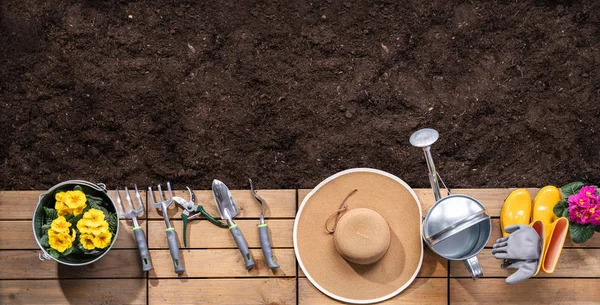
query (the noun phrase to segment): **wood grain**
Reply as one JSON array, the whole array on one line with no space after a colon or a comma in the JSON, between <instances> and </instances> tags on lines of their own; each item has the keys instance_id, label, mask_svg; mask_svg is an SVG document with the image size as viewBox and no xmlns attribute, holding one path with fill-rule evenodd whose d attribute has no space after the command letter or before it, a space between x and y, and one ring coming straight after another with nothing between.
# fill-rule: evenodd
<instances>
[{"instance_id":1,"label":"wood grain","mask_svg":"<svg viewBox=\"0 0 600 305\"><path fill-rule=\"evenodd\" d=\"M291 218L295 217L296 207L296 190L258 190L257 192L266 202L265 217L270 218ZM235 219L252 218L256 218L260 216L261 206L257 200L252 195L250 190L231 190L232 195L235 200L240 212ZM215 218L219 218L219 216L213 196L212 191L206 190L195 190L196 199L196 203L202 205L207 212ZM170 219L180 219L183 209L173 202L168 208L168 215ZM156 209L149 203L149 210L148 214L150 219L163 219L162 212L159 213L160 209ZM173 196L179 196L189 201L189 194L187 190L178 190L173 192ZM154 194L155 198L158 202L158 193L155 189Z\"/></svg>"},{"instance_id":2,"label":"wood grain","mask_svg":"<svg viewBox=\"0 0 600 305\"><path fill-rule=\"evenodd\" d=\"M91 264L76 267L60 264L52 260L44 261L39 261L38 254L42 251L28 250L6 250L0 251L0 262L2 262L2 272L0 272L0 279L54 279L59 278L63 279L72 278L144 278L145 274L141 269L141 265L139 255L137 250L123 250L111 249L106 255L99 260Z\"/></svg>"},{"instance_id":3,"label":"wood grain","mask_svg":"<svg viewBox=\"0 0 600 305\"><path fill-rule=\"evenodd\" d=\"M273 249L273 254L277 263L281 266L279 269L272 270L267 266L261 249L251 249L250 251L256 265L250 270L246 270L242 257L238 249L196 249L194 250L181 250L181 257L185 271L183 277L208 277L213 278L236 277L295 277L296 273L296 263L293 249ZM150 253L154 269L149 273L149 277L154 278L177 277L173 269L172 259L169 250L151 250Z\"/></svg>"},{"instance_id":4,"label":"wood grain","mask_svg":"<svg viewBox=\"0 0 600 305\"><path fill-rule=\"evenodd\" d=\"M225 228L218 227L207 220L204 219L200 220L194 220L188 223L188 235L187 239L189 248L236 248L237 246L229 230ZM294 219L266 219L270 233L271 242L272 248L293 247L292 235ZM166 238L164 221L158 220L150 220L148 226L151 233L149 237L148 242L150 248L168 248L168 244ZM258 220L238 220L236 222L241 230L250 248L261 248L258 229ZM175 227L181 248L184 249L183 236L183 222L176 220L171 222L172 226Z\"/></svg>"},{"instance_id":5,"label":"wood grain","mask_svg":"<svg viewBox=\"0 0 600 305\"><path fill-rule=\"evenodd\" d=\"M0 232L6 232L11 234L0 234L0 249L40 249L34 238L31 220L19 220L17 221L0 221ZM120 220L119 233L112 249L137 249L137 246L133 236L132 230L133 226L130 220ZM140 220L139 222L145 232L147 232L145 225L145 220Z\"/></svg>"},{"instance_id":6,"label":"wood grain","mask_svg":"<svg viewBox=\"0 0 600 305\"><path fill-rule=\"evenodd\" d=\"M541 304L574 305L598 304L600 297L600 289L596 289L600 284L600 279L564 279L536 278L528 280L519 284L510 286L505 284L504 279L483 278L474 281L471 279L450 279L450 304L465 305L475 304L514 305L534 305Z\"/></svg>"},{"instance_id":7,"label":"wood grain","mask_svg":"<svg viewBox=\"0 0 600 305\"><path fill-rule=\"evenodd\" d=\"M150 305L165 304L171 305L174 304L180 305L195 304L233 304L256 305L274 304L281 305L289 305L296 304L296 284L294 279L264 278L266 279L150 279L148 286Z\"/></svg>"},{"instance_id":8,"label":"wood grain","mask_svg":"<svg viewBox=\"0 0 600 305\"><path fill-rule=\"evenodd\" d=\"M426 279L422 278L416 278L408 287L408 288L395 297L383 302L376 304L383 304L387 305L396 304L447 304L448 293L447 284L447 279L430 278ZM299 295L299 305L310 305L317 304L321 305L336 304L347 304L328 297L312 285L309 280L305 278L300 278L298 283Z\"/></svg>"},{"instance_id":9,"label":"wood grain","mask_svg":"<svg viewBox=\"0 0 600 305\"><path fill-rule=\"evenodd\" d=\"M70 279L61 279L57 280L4 280L0 281L0 303L8 305L19 304L43 304L47 305L80 304L102 305L109 304L128 304L137 305L146 304L147 294L146 283L146 279L90 279L86 280Z\"/></svg>"},{"instance_id":10,"label":"wood grain","mask_svg":"<svg viewBox=\"0 0 600 305\"><path fill-rule=\"evenodd\" d=\"M16 220L31 220L41 194L45 193L45 190L38 190L34 191L0 191L0 220L5 220L9 219ZM114 190L109 190L108 195L115 201L115 205L117 204ZM145 219L146 217L143 211L140 216L137 217L140 219ZM142 198L146 197L146 191L140 191ZM134 204L138 203L134 198Z\"/></svg>"},{"instance_id":11,"label":"wood grain","mask_svg":"<svg viewBox=\"0 0 600 305\"><path fill-rule=\"evenodd\" d=\"M425 250L424 253L422 265L417 277L441 277L446 278L448 274L448 270L447 266L448 262L447 260L431 253L429 250ZM307 277L300 266L298 269L298 277Z\"/></svg>"},{"instance_id":12,"label":"wood grain","mask_svg":"<svg viewBox=\"0 0 600 305\"><path fill-rule=\"evenodd\" d=\"M541 270L536 277L576 277L580 278L585 277L598 277L600 274L600 249L563 249L555 272L551 274L546 274ZM484 272L484 277L506 277L516 271L515 269L500 269L502 261L495 258L491 253L491 249L485 249L477 255ZM463 263L459 261L451 261L450 277L470 277Z\"/></svg>"}]
</instances>

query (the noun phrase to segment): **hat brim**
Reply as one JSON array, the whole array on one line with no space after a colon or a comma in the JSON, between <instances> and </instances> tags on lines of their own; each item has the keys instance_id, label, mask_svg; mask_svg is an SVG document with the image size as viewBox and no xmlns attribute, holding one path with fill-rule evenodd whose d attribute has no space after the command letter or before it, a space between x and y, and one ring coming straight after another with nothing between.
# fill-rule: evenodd
<instances>
[{"instance_id":1,"label":"hat brim","mask_svg":"<svg viewBox=\"0 0 600 305\"><path fill-rule=\"evenodd\" d=\"M293 234L294 249L298 263L305 275L316 288L331 298L348 303L361 304L381 302L397 295L409 286L416 277L421 267L423 258L422 223L421 205L414 191L401 179L384 171L367 168L355 168L336 173L323 181L306 196L300 205L294 225ZM337 253L333 244L333 236L327 233L324 224L327 218L337 211L342 201L354 188L360 190L347 200L348 209L366 207L374 210L386 218L392 234L388 251L381 260L371 265L363 266L350 263L345 260Z\"/></svg>"}]
</instances>

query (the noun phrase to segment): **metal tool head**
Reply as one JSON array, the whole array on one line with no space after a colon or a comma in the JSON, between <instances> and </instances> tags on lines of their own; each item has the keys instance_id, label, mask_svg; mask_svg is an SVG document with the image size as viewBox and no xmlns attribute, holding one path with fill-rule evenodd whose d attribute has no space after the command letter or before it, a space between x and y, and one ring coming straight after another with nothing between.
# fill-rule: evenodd
<instances>
[{"instance_id":1,"label":"metal tool head","mask_svg":"<svg viewBox=\"0 0 600 305\"><path fill-rule=\"evenodd\" d=\"M258 195L253 186L252 181L249 177L249 182L251 190L251 191L253 195L261 205L261 208L260 221L262 225L264 222L264 214L266 203L263 198Z\"/></svg>"},{"instance_id":2,"label":"metal tool head","mask_svg":"<svg viewBox=\"0 0 600 305\"><path fill-rule=\"evenodd\" d=\"M173 197L173 200L184 209L189 212L195 212L195 206L196 197L192 190L188 187L186 186L187 189L189 193L189 197L190 199L189 201L184 199L184 198L176 196Z\"/></svg>"},{"instance_id":3,"label":"metal tool head","mask_svg":"<svg viewBox=\"0 0 600 305\"><path fill-rule=\"evenodd\" d=\"M212 188L213 194L221 219L225 220L229 220L239 214L239 210L227 186L222 182L216 179L212 182Z\"/></svg>"},{"instance_id":4,"label":"metal tool head","mask_svg":"<svg viewBox=\"0 0 600 305\"><path fill-rule=\"evenodd\" d=\"M428 128L418 130L411 135L409 140L411 144L416 147L423 148L430 146L437 141L439 137L439 133L434 129Z\"/></svg>"},{"instance_id":5,"label":"metal tool head","mask_svg":"<svg viewBox=\"0 0 600 305\"><path fill-rule=\"evenodd\" d=\"M116 193L116 197L120 212L122 217L126 217L131 218L137 217L144 209L143 204L137 185L134 185L135 189L135 192L139 206L136 210L134 207L127 187L123 188L125 193L127 202L130 209L125 213L122 202L118 188L115 189Z\"/></svg>"},{"instance_id":6,"label":"metal tool head","mask_svg":"<svg viewBox=\"0 0 600 305\"><path fill-rule=\"evenodd\" d=\"M149 195L148 196L152 204L155 208L161 208L163 204L167 207L172 203L173 199L172 188L171 190L170 182L167 182L167 186L169 197L167 200L164 199L161 186L160 184L157 186L159 195L159 202L156 202L154 196L152 188L152 186L148 186L148 191Z\"/></svg>"}]
</instances>

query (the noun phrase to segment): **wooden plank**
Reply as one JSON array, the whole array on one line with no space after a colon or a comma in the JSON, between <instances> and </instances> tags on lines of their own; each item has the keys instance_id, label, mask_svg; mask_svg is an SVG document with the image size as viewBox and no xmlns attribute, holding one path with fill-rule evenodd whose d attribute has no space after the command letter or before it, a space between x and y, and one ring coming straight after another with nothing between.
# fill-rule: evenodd
<instances>
[{"instance_id":1,"label":"wooden plank","mask_svg":"<svg viewBox=\"0 0 600 305\"><path fill-rule=\"evenodd\" d=\"M584 243L580 244L575 243L571 240L570 235L567 235L564 246L566 248L585 248L600 247L600 234L595 233L593 237ZM499 221L499 218L492 218L492 233L490 238L485 247L492 247L496 240L501 237L501 233Z\"/></svg>"},{"instance_id":2,"label":"wooden plank","mask_svg":"<svg viewBox=\"0 0 600 305\"><path fill-rule=\"evenodd\" d=\"M193 248L235 248L237 246L231 234L227 228L218 227L207 220L203 219L201 220L194 220L188 223L188 247ZM270 232L271 244L273 248L287 247L292 248L293 244L292 236L294 219L270 219L266 221ZM150 248L168 248L165 232L165 223L161 220L149 220L148 229L151 233L149 237L148 242ZM235 222L240 228L250 248L261 248L258 229L258 220L239 220ZM183 237L183 222L176 220L171 222L172 226L175 227L181 248L184 248Z\"/></svg>"},{"instance_id":3,"label":"wooden plank","mask_svg":"<svg viewBox=\"0 0 600 305\"><path fill-rule=\"evenodd\" d=\"M148 281L149 301L149 305L166 304L176 304L180 305L193 304L230 304L261 305L268 304L289 305L296 304L296 286L295 279L287 278L283 279L279 278L257 279L185 279L151 279Z\"/></svg>"},{"instance_id":4,"label":"wooden plank","mask_svg":"<svg viewBox=\"0 0 600 305\"><path fill-rule=\"evenodd\" d=\"M146 304L147 294L146 283L146 279L96 279L90 280L68 279L61 279L57 280L0 280L0 303L8 305L17 304L43 304L47 305L60 304L89 304L93 305L114 304L126 304L139 305Z\"/></svg>"},{"instance_id":5,"label":"wooden plank","mask_svg":"<svg viewBox=\"0 0 600 305\"><path fill-rule=\"evenodd\" d=\"M580 278L591 277L599 277L600 273L600 249L563 249L555 273L549 274L540 271L536 277L576 277ZM515 269L500 269L502 261L495 258L491 253L491 249L485 249L477 255L484 272L484 277L501 277L505 278L516 271ZM451 261L450 274L451 277L470 277L470 276L463 263L459 261Z\"/></svg>"},{"instance_id":6,"label":"wooden plank","mask_svg":"<svg viewBox=\"0 0 600 305\"><path fill-rule=\"evenodd\" d=\"M447 304L448 293L447 284L447 279L431 278L416 278L408 288L395 297L383 302L376 304L383 304L387 305L396 304ZM299 305L317 304L321 305L334 304L346 304L330 298L321 292L311 284L309 280L305 278L300 278L298 283L299 295Z\"/></svg>"},{"instance_id":7,"label":"wooden plank","mask_svg":"<svg viewBox=\"0 0 600 305\"><path fill-rule=\"evenodd\" d=\"M10 232L10 234L0 234L0 249L40 249L33 236L32 225L31 220L17 221L0 221L0 232ZM120 227L118 236L113 248L118 249L137 249L137 246L133 236L132 229L133 227L130 220L120 220ZM145 231L145 220L138 221Z\"/></svg>"},{"instance_id":8,"label":"wooden plank","mask_svg":"<svg viewBox=\"0 0 600 305\"><path fill-rule=\"evenodd\" d=\"M59 278L63 279L70 278L144 278L145 274L141 269L139 254L137 250L121 250L111 249L106 255L99 260L91 264L77 267L60 264L52 260L44 261L39 261L38 254L41 251L27 250L6 250L0 251L0 260L2 263L2 272L0 272L0 279L54 279Z\"/></svg>"},{"instance_id":9,"label":"wooden plank","mask_svg":"<svg viewBox=\"0 0 600 305\"><path fill-rule=\"evenodd\" d=\"M484 278L473 281L472 279L450 279L450 304L467 305L467 304L522 305L552 304L559 305L569 305L576 304L580 305L591 304L597 304L600 297L600 289L596 289L600 284L600 279L546 279L537 278L531 279L516 285L506 285L503 279Z\"/></svg>"},{"instance_id":10,"label":"wooden plank","mask_svg":"<svg viewBox=\"0 0 600 305\"><path fill-rule=\"evenodd\" d=\"M12 219L13 220L31 220L38 202L39 196L45 192L45 190L38 190L34 191L0 191L0 220ZM108 195L114 200L116 199L114 190L109 190ZM142 198L145 198L146 192L144 191L140 191ZM143 213L137 218L141 219L145 219L145 213ZM135 200L134 198L134 203L138 203Z\"/></svg>"},{"instance_id":11,"label":"wooden plank","mask_svg":"<svg viewBox=\"0 0 600 305\"><path fill-rule=\"evenodd\" d=\"M448 262L447 260L431 253L431 251L426 250L424 251L423 262L418 274L417 277L441 277L446 278L448 275L448 270L447 266ZM298 271L298 277L307 277L299 266Z\"/></svg>"},{"instance_id":12,"label":"wooden plank","mask_svg":"<svg viewBox=\"0 0 600 305\"><path fill-rule=\"evenodd\" d=\"M291 218L295 217L296 207L296 190L291 189L289 190L258 190L257 192L266 202L265 217L270 218ZM249 218L256 218L260 216L261 206L258 202L252 195L250 190L232 190L231 192L240 212L236 219ZM216 218L220 217L211 190L195 190L194 192L197 198L196 203L202 205L207 212ZM170 219L180 219L183 209L173 202L168 209L168 214ZM162 213L158 213L159 209L155 208L149 203L149 218L154 219L163 219ZM174 190L172 196L178 196L189 200L189 194L187 190ZM154 191L154 198L158 199L158 192Z\"/></svg>"},{"instance_id":13,"label":"wooden plank","mask_svg":"<svg viewBox=\"0 0 600 305\"><path fill-rule=\"evenodd\" d=\"M272 270L267 266L261 249L252 249L250 250L256 265L249 271L245 269L244 262L238 249L217 249L187 250L181 249L181 257L185 270L185 274L181 277L295 277L296 273L296 263L293 249L273 249L273 254L277 263L281 265L280 269ZM173 269L172 259L169 250L151 250L150 253L154 268L148 275L152 278L177 277Z\"/></svg>"}]
</instances>

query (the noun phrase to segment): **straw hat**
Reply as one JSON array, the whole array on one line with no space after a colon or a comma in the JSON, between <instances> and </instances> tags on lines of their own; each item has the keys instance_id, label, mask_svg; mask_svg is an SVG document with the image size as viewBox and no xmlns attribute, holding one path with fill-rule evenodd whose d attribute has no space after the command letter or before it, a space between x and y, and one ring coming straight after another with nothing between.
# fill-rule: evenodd
<instances>
[{"instance_id":1,"label":"straw hat","mask_svg":"<svg viewBox=\"0 0 600 305\"><path fill-rule=\"evenodd\" d=\"M295 251L298 262L304 273L314 286L330 297L345 302L361 304L378 302L391 298L405 289L415 278L422 264L423 252L421 233L421 221L422 217L420 203L415 193L404 181L393 175L379 170L364 168L357 168L340 172L326 179L308 194L299 208L294 227L293 235Z\"/></svg>"}]
</instances>

